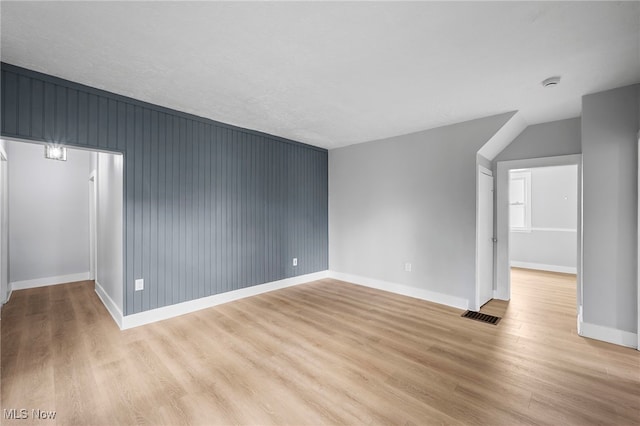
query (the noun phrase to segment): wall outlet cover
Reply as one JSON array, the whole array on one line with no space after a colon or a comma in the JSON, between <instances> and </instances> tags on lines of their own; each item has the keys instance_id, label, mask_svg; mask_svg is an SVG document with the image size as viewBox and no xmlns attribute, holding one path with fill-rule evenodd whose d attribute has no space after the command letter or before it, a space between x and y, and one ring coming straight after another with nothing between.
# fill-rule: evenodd
<instances>
[{"instance_id":1,"label":"wall outlet cover","mask_svg":"<svg viewBox=\"0 0 640 426\"><path fill-rule=\"evenodd\" d=\"M144 289L144 279L136 279L135 282L135 291L140 291Z\"/></svg>"},{"instance_id":2,"label":"wall outlet cover","mask_svg":"<svg viewBox=\"0 0 640 426\"><path fill-rule=\"evenodd\" d=\"M298 264L298 260L297 258L293 258L293 266L297 266Z\"/></svg>"}]
</instances>

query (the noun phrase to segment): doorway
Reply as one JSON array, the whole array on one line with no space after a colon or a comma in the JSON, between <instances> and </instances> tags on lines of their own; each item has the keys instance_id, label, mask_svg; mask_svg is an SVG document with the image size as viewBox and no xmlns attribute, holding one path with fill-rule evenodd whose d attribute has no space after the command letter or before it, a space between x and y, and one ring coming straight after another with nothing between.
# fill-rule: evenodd
<instances>
[{"instance_id":1,"label":"doorway","mask_svg":"<svg viewBox=\"0 0 640 426\"><path fill-rule=\"evenodd\" d=\"M582 281L581 277L582 265L582 189L581 184L582 168L582 156L578 154L562 156L497 162L497 240L496 263L496 299L510 300L512 295L511 280L511 222L510 217L512 212L519 215L516 225L524 229L530 228L526 212L517 213L527 201L526 194L520 194L519 205L517 200L514 208L510 203L510 177L512 171L521 172L521 179L527 169L563 166L575 166L577 192L575 198L577 205L575 212L575 257L576 291L576 313L578 324L578 331L580 331L580 325L582 301ZM545 266L543 262L529 262L529 266ZM526 179L522 184L526 188ZM559 227L555 231L566 232L566 230L558 231ZM550 232L544 229L540 232Z\"/></svg>"},{"instance_id":2,"label":"doorway","mask_svg":"<svg viewBox=\"0 0 640 426\"><path fill-rule=\"evenodd\" d=\"M478 311L483 305L493 298L494 261L494 225L493 221L494 217L493 206L494 182L493 173L488 169L478 165L478 187L477 240L477 285L475 306Z\"/></svg>"},{"instance_id":3,"label":"doorway","mask_svg":"<svg viewBox=\"0 0 640 426\"><path fill-rule=\"evenodd\" d=\"M12 159L8 168L8 207L11 218L8 224L9 250L2 250L2 255L9 254L9 269L8 292L12 291L80 281L94 281L96 292L119 325L122 315L124 278L123 191L124 156L118 153L102 152L67 146L56 146L58 158L50 158L51 145L11 138L2 138ZM0 176L2 176L2 166L0 162Z\"/></svg>"},{"instance_id":4,"label":"doorway","mask_svg":"<svg viewBox=\"0 0 640 426\"><path fill-rule=\"evenodd\" d=\"M576 275L577 270L576 264L577 252L577 165L572 165L509 170L509 259L511 267Z\"/></svg>"}]
</instances>

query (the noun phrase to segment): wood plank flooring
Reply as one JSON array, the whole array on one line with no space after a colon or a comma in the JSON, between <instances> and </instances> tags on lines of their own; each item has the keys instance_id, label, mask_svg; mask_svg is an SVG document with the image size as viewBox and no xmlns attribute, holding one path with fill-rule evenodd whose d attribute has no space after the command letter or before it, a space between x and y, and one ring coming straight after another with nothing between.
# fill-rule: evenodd
<instances>
[{"instance_id":1,"label":"wood plank flooring","mask_svg":"<svg viewBox=\"0 0 640 426\"><path fill-rule=\"evenodd\" d=\"M28 409L28 420L2 420L2 424L78 424L115 425L248 424L252 425L389 424L419 425L436 424L640 424L640 352L576 336L575 280L573 276L514 269L512 302L491 301L482 311L504 317L497 327L462 318L460 310L329 279L276 291L126 331L119 330L93 291L92 281L17 291L1 312L1 408ZM31 409L56 410L55 420L33 419Z\"/></svg>"}]
</instances>

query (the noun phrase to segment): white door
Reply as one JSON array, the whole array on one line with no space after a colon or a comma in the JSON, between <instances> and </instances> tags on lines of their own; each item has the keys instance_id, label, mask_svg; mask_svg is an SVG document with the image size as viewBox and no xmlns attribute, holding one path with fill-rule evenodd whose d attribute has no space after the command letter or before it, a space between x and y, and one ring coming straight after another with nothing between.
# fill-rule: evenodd
<instances>
[{"instance_id":1,"label":"white door","mask_svg":"<svg viewBox=\"0 0 640 426\"><path fill-rule=\"evenodd\" d=\"M480 170L479 175L478 218L478 301L477 305L478 309L484 304L493 298L493 262L494 258L493 247L493 179L489 171Z\"/></svg>"}]
</instances>

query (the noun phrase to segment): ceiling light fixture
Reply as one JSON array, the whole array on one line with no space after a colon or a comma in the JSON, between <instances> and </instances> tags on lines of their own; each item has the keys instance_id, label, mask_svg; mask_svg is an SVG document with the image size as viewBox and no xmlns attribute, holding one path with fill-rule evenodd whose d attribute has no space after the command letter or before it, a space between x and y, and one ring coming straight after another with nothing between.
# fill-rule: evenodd
<instances>
[{"instance_id":1,"label":"ceiling light fixture","mask_svg":"<svg viewBox=\"0 0 640 426\"><path fill-rule=\"evenodd\" d=\"M66 148L58 146L52 145L45 145L45 158L54 160L67 161L67 153Z\"/></svg>"},{"instance_id":2,"label":"ceiling light fixture","mask_svg":"<svg viewBox=\"0 0 640 426\"><path fill-rule=\"evenodd\" d=\"M552 87L558 85L561 79L561 77L559 76L552 76L554 77L550 77L542 81L542 83L541 83L543 87Z\"/></svg>"}]
</instances>

